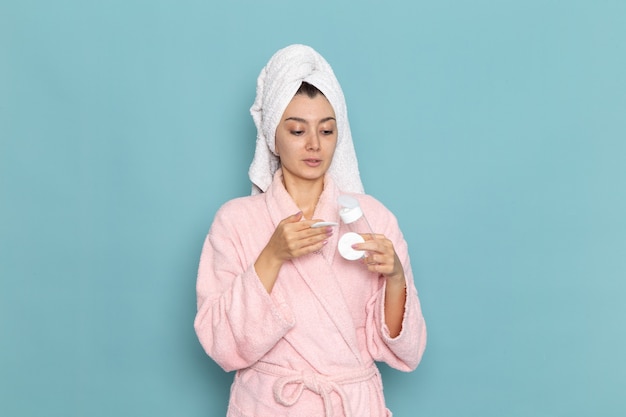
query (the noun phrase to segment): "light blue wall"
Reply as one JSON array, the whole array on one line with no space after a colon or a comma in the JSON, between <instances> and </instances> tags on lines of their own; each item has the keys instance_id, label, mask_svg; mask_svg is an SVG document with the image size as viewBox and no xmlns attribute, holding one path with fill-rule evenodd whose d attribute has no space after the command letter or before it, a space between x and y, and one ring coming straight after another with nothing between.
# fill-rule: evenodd
<instances>
[{"instance_id":1,"label":"light blue wall","mask_svg":"<svg viewBox=\"0 0 626 417\"><path fill-rule=\"evenodd\" d=\"M463 417L626 416L626 45L626 1L319 1L315 2L271 1L55 1L1 1L0 7L0 416L223 416L232 375L222 372L202 351L193 333L195 271L202 242L217 208L228 199L248 193L247 171L256 134L248 110L253 100L257 73L275 50L294 42L311 44L330 60L344 88L366 189L396 212L408 241L429 331L428 350L417 372L406 374L383 368L387 399L396 416Z\"/></svg>"}]
</instances>

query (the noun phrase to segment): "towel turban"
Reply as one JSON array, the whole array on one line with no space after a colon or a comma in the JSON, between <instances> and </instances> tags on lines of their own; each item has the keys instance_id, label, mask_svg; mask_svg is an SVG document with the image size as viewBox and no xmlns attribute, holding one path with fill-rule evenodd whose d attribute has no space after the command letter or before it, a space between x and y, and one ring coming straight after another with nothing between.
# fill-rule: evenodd
<instances>
[{"instance_id":1,"label":"towel turban","mask_svg":"<svg viewBox=\"0 0 626 417\"><path fill-rule=\"evenodd\" d=\"M341 190L347 192L363 193L356 155L353 144L347 114L347 110L344 95L331 67L323 57L309 46L294 44L277 51L262 70L257 80L256 98L250 110L257 129L257 134L255 154L249 169L249 176L252 183L252 195L266 191L271 183L274 175L280 165L279 159L275 152L275 135L276 129L286 108L303 82L307 82L321 91L333 107L337 123L338 136L334 157L328 172Z\"/></svg>"}]
</instances>

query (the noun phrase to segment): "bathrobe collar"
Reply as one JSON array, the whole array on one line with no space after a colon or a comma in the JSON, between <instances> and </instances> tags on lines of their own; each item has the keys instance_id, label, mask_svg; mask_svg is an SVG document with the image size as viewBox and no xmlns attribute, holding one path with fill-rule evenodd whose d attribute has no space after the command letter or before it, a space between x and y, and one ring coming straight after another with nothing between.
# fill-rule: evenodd
<instances>
[{"instance_id":1,"label":"bathrobe collar","mask_svg":"<svg viewBox=\"0 0 626 417\"><path fill-rule=\"evenodd\" d=\"M357 359L360 364L362 360L354 330L354 325L347 305L344 298L336 295L342 293L337 277L331 266L337 255L338 227L320 253L314 253L297 258L291 261L308 287L318 300ZM285 188L282 181L282 171L280 168L274 175L272 184L265 194L266 201L272 221L275 227L285 218L300 211L295 203ZM340 192L329 174L326 174L324 181L324 188L314 212L314 219L318 219L340 223L338 200Z\"/></svg>"}]
</instances>

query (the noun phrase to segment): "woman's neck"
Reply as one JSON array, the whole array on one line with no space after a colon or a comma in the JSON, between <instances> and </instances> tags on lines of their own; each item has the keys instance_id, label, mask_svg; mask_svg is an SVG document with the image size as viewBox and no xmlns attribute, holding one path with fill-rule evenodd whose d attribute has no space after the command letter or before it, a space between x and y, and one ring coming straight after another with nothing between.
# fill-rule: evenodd
<instances>
[{"instance_id":1,"label":"woman's neck","mask_svg":"<svg viewBox=\"0 0 626 417\"><path fill-rule=\"evenodd\" d=\"M312 219L318 202L324 187L323 178L313 181L295 180L283 177L283 182L286 189L300 210L303 212L304 218L308 219Z\"/></svg>"}]
</instances>

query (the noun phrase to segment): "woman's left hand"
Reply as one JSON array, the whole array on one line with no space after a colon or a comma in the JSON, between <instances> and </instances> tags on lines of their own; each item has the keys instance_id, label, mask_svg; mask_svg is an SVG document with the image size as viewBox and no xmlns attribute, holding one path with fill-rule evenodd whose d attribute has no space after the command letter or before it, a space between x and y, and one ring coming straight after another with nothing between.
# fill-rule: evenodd
<instances>
[{"instance_id":1,"label":"woman's left hand","mask_svg":"<svg viewBox=\"0 0 626 417\"><path fill-rule=\"evenodd\" d=\"M385 323L387 327L391 338L395 338L401 333L404 314L404 308L406 301L406 289L404 269L391 241L383 235L377 234L372 235L364 234L365 243L353 244L353 249L366 251L366 256L362 259L369 271L378 273L385 277L386 281L384 305Z\"/></svg>"},{"instance_id":2,"label":"woman's left hand","mask_svg":"<svg viewBox=\"0 0 626 417\"><path fill-rule=\"evenodd\" d=\"M404 282L404 270L395 250L392 242L383 235L379 234L365 234L361 235L365 240L364 243L353 244L353 248L357 250L362 250L366 252L366 255L362 261L366 264L369 271L381 274L389 280L393 281Z\"/></svg>"}]
</instances>

